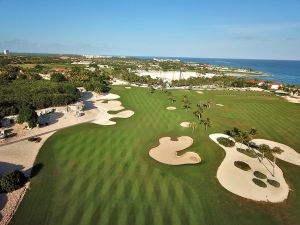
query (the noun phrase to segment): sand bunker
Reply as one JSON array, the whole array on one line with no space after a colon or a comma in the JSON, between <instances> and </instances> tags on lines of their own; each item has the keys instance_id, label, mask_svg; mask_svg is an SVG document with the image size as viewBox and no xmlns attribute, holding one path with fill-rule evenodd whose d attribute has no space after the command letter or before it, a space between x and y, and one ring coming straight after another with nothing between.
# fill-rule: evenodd
<instances>
[{"instance_id":1,"label":"sand bunker","mask_svg":"<svg viewBox=\"0 0 300 225\"><path fill-rule=\"evenodd\" d=\"M283 98L287 100L289 102L294 103L298 103L299 105L300 101L300 97L295 97L287 96L283 96Z\"/></svg>"},{"instance_id":2,"label":"sand bunker","mask_svg":"<svg viewBox=\"0 0 300 225\"><path fill-rule=\"evenodd\" d=\"M203 93L202 91L196 91L196 93L200 94L204 94Z\"/></svg>"},{"instance_id":3,"label":"sand bunker","mask_svg":"<svg viewBox=\"0 0 300 225\"><path fill-rule=\"evenodd\" d=\"M131 117L134 113L134 112L130 110L126 110L113 114L107 113L110 111L119 111L124 109L123 105L122 107L120 101L112 100L107 102L99 101L95 102L95 105L100 112L99 113L97 117L93 122L94 123L101 125L113 125L117 123L115 122L110 120L110 119L115 118L127 118Z\"/></svg>"},{"instance_id":4,"label":"sand bunker","mask_svg":"<svg viewBox=\"0 0 300 225\"><path fill-rule=\"evenodd\" d=\"M165 108L168 110L176 110L176 107L171 106L169 107Z\"/></svg>"},{"instance_id":5,"label":"sand bunker","mask_svg":"<svg viewBox=\"0 0 300 225\"><path fill-rule=\"evenodd\" d=\"M217 104L215 105L223 107L225 105L221 104Z\"/></svg>"},{"instance_id":6,"label":"sand bunker","mask_svg":"<svg viewBox=\"0 0 300 225\"><path fill-rule=\"evenodd\" d=\"M190 122L183 122L179 125L186 128L189 128L191 124Z\"/></svg>"},{"instance_id":7,"label":"sand bunker","mask_svg":"<svg viewBox=\"0 0 300 225\"><path fill-rule=\"evenodd\" d=\"M131 87L125 87L125 89L131 89Z\"/></svg>"},{"instance_id":8,"label":"sand bunker","mask_svg":"<svg viewBox=\"0 0 300 225\"><path fill-rule=\"evenodd\" d=\"M115 94L110 93L106 94L98 94L94 92L93 93L93 100L97 101L98 100L114 100L120 98L120 96Z\"/></svg>"},{"instance_id":9,"label":"sand bunker","mask_svg":"<svg viewBox=\"0 0 300 225\"><path fill-rule=\"evenodd\" d=\"M234 147L224 147L218 143L217 138L222 137L231 138L224 134L212 134L208 136L217 144L225 150L226 155L223 161L219 167L217 173L217 178L222 186L229 191L235 194L245 198L250 199L257 201L274 202L281 202L288 198L289 188L284 178L282 170L276 165L275 168L275 176L270 175L273 170L273 167L267 159L264 159L262 164L257 158L252 158L244 154L237 151L237 147L245 149L248 147L244 145L237 142ZM264 188L257 185L251 180L255 178L254 171L258 171L266 175L268 179L275 180L280 183L280 187L275 187L269 184L265 178L260 180L265 183L266 187ZM247 171L237 168L234 164L235 161L241 161L247 163L251 168L251 170Z\"/></svg>"},{"instance_id":10,"label":"sand bunker","mask_svg":"<svg viewBox=\"0 0 300 225\"><path fill-rule=\"evenodd\" d=\"M150 157L162 163L170 165L195 164L201 162L201 158L200 157L197 153L193 152L187 152L179 156L177 155L177 151L178 152L185 149L189 147L193 144L193 139L187 136L181 136L183 137L179 137L177 141L172 141L170 137L164 137L159 139L159 146L152 148L149 152Z\"/></svg>"},{"instance_id":11,"label":"sand bunker","mask_svg":"<svg viewBox=\"0 0 300 225\"><path fill-rule=\"evenodd\" d=\"M282 149L284 151L280 154L276 154L276 157L282 160L290 163L296 165L300 166L300 154L292 148L286 145L276 142L264 139L253 139L252 142L253 142L257 145L266 144L270 146L271 148L278 147Z\"/></svg>"}]
</instances>

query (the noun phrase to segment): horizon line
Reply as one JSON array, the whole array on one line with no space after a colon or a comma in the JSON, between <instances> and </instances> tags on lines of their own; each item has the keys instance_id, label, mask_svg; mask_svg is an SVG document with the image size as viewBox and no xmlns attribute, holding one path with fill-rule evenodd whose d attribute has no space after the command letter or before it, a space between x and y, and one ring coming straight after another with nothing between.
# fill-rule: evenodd
<instances>
[{"instance_id":1,"label":"horizon line","mask_svg":"<svg viewBox=\"0 0 300 225\"><path fill-rule=\"evenodd\" d=\"M142 55L134 55L114 54L99 54L77 53L59 53L41 52L11 52L8 54L31 54L50 55L68 55L81 56L88 55L97 56L101 56L124 57L139 58L143 57L154 58L162 58L177 59L184 58L189 59L187 58L196 59L215 59L244 60L260 60L279 61L300 61L300 59L281 59L261 58L240 58L230 57L226 58L222 57L205 57L185 56L162 56ZM0 55L4 55L2 50L0 54Z\"/></svg>"}]
</instances>

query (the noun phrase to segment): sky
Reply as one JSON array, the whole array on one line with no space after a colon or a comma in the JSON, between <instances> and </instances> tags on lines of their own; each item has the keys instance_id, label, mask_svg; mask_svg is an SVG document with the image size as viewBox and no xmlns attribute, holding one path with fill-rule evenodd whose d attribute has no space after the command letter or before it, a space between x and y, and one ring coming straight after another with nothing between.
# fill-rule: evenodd
<instances>
[{"instance_id":1,"label":"sky","mask_svg":"<svg viewBox=\"0 0 300 225\"><path fill-rule=\"evenodd\" d=\"M274 59L285 59L300 60L300 0L199 0L44 0L0 0L0 49L8 49L13 52L94 54L105 55L150 56L216 58Z\"/></svg>"}]
</instances>

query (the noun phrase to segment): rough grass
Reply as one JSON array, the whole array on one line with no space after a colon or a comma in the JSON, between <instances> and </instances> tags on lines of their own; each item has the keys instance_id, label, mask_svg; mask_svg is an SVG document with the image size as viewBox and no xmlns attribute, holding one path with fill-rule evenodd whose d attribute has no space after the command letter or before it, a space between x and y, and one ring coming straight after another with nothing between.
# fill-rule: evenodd
<instances>
[{"instance_id":1,"label":"rough grass","mask_svg":"<svg viewBox=\"0 0 300 225\"><path fill-rule=\"evenodd\" d=\"M254 171L254 173L253 173L256 178L263 179L267 179L267 176L263 173L262 173L259 171Z\"/></svg>"},{"instance_id":2,"label":"rough grass","mask_svg":"<svg viewBox=\"0 0 300 225\"><path fill-rule=\"evenodd\" d=\"M269 179L267 179L267 182L271 185L277 188L281 187L280 186L280 183L275 180Z\"/></svg>"},{"instance_id":3,"label":"rough grass","mask_svg":"<svg viewBox=\"0 0 300 225\"><path fill-rule=\"evenodd\" d=\"M252 158L257 158L260 153L256 153L252 150L251 149L247 149L237 148L237 151L248 156Z\"/></svg>"},{"instance_id":4,"label":"rough grass","mask_svg":"<svg viewBox=\"0 0 300 225\"><path fill-rule=\"evenodd\" d=\"M236 143L228 138L220 137L216 139L218 140L216 141L220 142L218 143L226 147L233 147L235 144Z\"/></svg>"},{"instance_id":5,"label":"rough grass","mask_svg":"<svg viewBox=\"0 0 300 225\"><path fill-rule=\"evenodd\" d=\"M250 165L242 161L235 161L234 164L236 167L245 171L247 171L251 170L251 167L249 166Z\"/></svg>"},{"instance_id":6,"label":"rough grass","mask_svg":"<svg viewBox=\"0 0 300 225\"><path fill-rule=\"evenodd\" d=\"M281 204L262 204L244 199L229 192L221 186L216 177L217 170L226 153L207 136L212 133L219 133L235 126L245 130L255 126L259 132L259 137L276 141L286 144L297 150L300 145L300 105L288 103L279 97L271 96L267 93L218 91L204 91L203 95L188 91L171 91L177 100L174 104L176 111L169 111L165 109L169 104L168 97L160 91L150 94L148 89L134 88L127 90L123 87L114 87L112 92L120 95L122 103L126 108L135 111L135 115L127 119L118 119L116 126L102 126L91 124L86 124L59 131L46 141L37 158L36 163L43 163L44 167L32 181L30 190L26 194L11 223L13 225L31 225L36 224L59 225L105 225L109 224L116 225L167 225L171 224L180 225L222 225L251 225L255 223L266 225L297 224L300 220L300 179L300 168L278 160L277 164L283 169L287 183L294 191L289 194L288 200ZM186 135L193 137L194 143L187 151L197 152L203 160L199 165L173 166L163 165L148 157L148 150L158 145L158 138L165 136L175 137ZM203 126L194 131L180 127L181 122L195 120L193 113L198 102L207 100L220 103L229 107L218 107L213 105L203 116L211 118L212 126L206 133ZM183 94L187 94L192 103L192 109L187 112L183 111L181 102Z\"/></svg>"},{"instance_id":7,"label":"rough grass","mask_svg":"<svg viewBox=\"0 0 300 225\"><path fill-rule=\"evenodd\" d=\"M259 179L255 178L252 179L252 180L256 185L260 187L265 188L267 187L267 184L263 181Z\"/></svg>"}]
</instances>

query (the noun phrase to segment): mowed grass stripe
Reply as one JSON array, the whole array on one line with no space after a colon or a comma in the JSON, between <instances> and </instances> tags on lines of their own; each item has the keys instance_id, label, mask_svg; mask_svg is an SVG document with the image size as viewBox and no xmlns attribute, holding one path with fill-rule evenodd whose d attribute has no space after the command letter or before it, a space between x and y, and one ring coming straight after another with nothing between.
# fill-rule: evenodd
<instances>
[{"instance_id":1,"label":"mowed grass stripe","mask_svg":"<svg viewBox=\"0 0 300 225\"><path fill-rule=\"evenodd\" d=\"M245 200L230 193L221 186L215 177L217 169L224 157L224 152L209 139L208 135L213 132L222 132L235 126L245 129L256 127L261 138L279 139L284 143L291 143L291 147L300 146L300 140L293 133L299 134L299 107L272 96L264 96L264 93L254 93L207 91L202 95L189 91L171 91L177 100L174 104L170 103L166 94L158 91L151 95L147 89L135 88L127 90L123 87L114 87L113 93L121 95L121 101L126 108L135 111L134 115L127 119L118 119L116 126L100 126L93 124L85 124L60 131L53 135L44 145L35 162L45 164L39 175L33 180L31 189L26 195L11 223L24 225L39 224L60 224L64 225L79 224L118 224L122 225L175 224L237 224L249 225L256 221L265 224L279 225L285 223L296 224L300 217L296 209L300 207L300 195L291 194L286 204L271 205L259 204ZM193 146L186 150L198 152L203 159L201 165L185 166L168 166L151 159L148 154L149 149L158 145L158 138L165 136L177 137L187 135L194 138ZM213 100L212 108L203 115L211 119L213 126L207 133L201 125L193 134L191 130L180 127L180 122L196 120L192 113L199 101L205 102L207 100ZM300 190L299 177L300 173L294 166L284 163L282 167L285 172L293 171L293 176L287 174L289 185L295 190ZM187 94L192 103L192 109L187 112L183 111L181 102L183 94ZM171 105L178 107L175 111L169 111L164 108ZM286 115L295 115L295 120L285 119ZM224 107L215 106L216 103L224 104ZM282 216L276 215L279 210Z\"/></svg>"}]
</instances>

